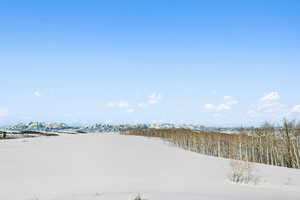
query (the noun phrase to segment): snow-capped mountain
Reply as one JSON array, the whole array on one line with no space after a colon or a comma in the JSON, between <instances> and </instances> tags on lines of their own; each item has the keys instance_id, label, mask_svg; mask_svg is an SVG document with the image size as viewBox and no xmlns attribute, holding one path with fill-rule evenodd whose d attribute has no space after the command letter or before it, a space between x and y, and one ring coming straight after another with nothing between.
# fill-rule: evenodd
<instances>
[{"instance_id":1,"label":"snow-capped mountain","mask_svg":"<svg viewBox=\"0 0 300 200\"><path fill-rule=\"evenodd\" d=\"M27 123L21 123L11 126L4 128L4 130L15 131L23 131L27 130L36 131L51 131L74 130L80 130L86 132L117 132L122 130L131 129L145 129L149 128L160 129L184 129L208 131L220 131L224 132L228 131L231 132L238 131L239 127L231 127L233 128L227 127L224 128L220 127L206 127L201 125L187 124L160 123L143 123L121 124L115 124L99 123L87 126L71 126L64 123L36 122L31 122Z\"/></svg>"},{"instance_id":2,"label":"snow-capped mountain","mask_svg":"<svg viewBox=\"0 0 300 200\"><path fill-rule=\"evenodd\" d=\"M83 130L91 132L117 132L122 130L131 129L144 129L149 128L151 127L147 124L119 124L115 125L109 124L104 124L98 123L93 125L84 127Z\"/></svg>"},{"instance_id":3,"label":"snow-capped mountain","mask_svg":"<svg viewBox=\"0 0 300 200\"><path fill-rule=\"evenodd\" d=\"M64 123L56 123L38 122L30 122L28 123L21 123L11 126L7 127L6 130L17 131L31 130L32 131L55 131L60 130L71 129L75 127L71 127Z\"/></svg>"}]
</instances>

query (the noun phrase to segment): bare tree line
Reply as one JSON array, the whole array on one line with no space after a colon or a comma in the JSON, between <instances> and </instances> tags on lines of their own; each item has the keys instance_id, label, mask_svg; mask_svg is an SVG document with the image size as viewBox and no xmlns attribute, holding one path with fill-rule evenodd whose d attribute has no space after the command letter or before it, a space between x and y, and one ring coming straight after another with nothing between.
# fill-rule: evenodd
<instances>
[{"instance_id":1,"label":"bare tree line","mask_svg":"<svg viewBox=\"0 0 300 200\"><path fill-rule=\"evenodd\" d=\"M247 161L285 167L292 168L300 168L300 125L293 122L284 121L282 127L275 129L273 125L266 123L259 128L247 129L241 129L239 133L230 134L210 131L195 131L184 129L134 129L122 131L121 134L163 138L164 139L179 147L192 151L207 155L226 158L230 159Z\"/></svg>"}]
</instances>

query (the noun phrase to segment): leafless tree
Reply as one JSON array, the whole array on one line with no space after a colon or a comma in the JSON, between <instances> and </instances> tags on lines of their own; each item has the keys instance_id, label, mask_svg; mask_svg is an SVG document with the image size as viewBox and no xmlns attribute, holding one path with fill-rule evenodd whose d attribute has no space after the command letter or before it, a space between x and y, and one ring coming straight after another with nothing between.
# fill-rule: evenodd
<instances>
[{"instance_id":1,"label":"leafless tree","mask_svg":"<svg viewBox=\"0 0 300 200\"><path fill-rule=\"evenodd\" d=\"M122 131L121 134L131 135L135 135L151 137L159 137L179 147L192 151L207 155L251 162L262 163L272 165L293 168L300 168L300 138L298 134L298 130L299 124L297 124L293 121L289 122L285 120L282 127L277 128L273 125L269 123L264 123L261 127L248 129L240 129L240 132L233 134L209 131L196 131L185 129L134 129Z\"/></svg>"}]
</instances>

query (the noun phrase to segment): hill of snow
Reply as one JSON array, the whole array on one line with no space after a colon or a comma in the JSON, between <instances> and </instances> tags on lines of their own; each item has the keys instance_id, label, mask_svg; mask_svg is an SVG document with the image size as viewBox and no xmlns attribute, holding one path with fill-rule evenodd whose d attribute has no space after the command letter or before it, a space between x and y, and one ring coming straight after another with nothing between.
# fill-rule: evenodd
<instances>
[{"instance_id":1,"label":"hill of snow","mask_svg":"<svg viewBox=\"0 0 300 200\"><path fill-rule=\"evenodd\" d=\"M114 134L86 134L82 135L62 135L58 137L43 137L0 141L0 199L9 200L119 200L132 200L139 192L144 199L153 200L238 200L242 199L251 200L300 200L300 170L290 169L256 164L257 172L262 181L259 185L239 185L229 182L227 176L230 171L229 160L218 158L210 157L187 151L171 146L158 139L151 139L143 137L125 136Z\"/></svg>"}]
</instances>

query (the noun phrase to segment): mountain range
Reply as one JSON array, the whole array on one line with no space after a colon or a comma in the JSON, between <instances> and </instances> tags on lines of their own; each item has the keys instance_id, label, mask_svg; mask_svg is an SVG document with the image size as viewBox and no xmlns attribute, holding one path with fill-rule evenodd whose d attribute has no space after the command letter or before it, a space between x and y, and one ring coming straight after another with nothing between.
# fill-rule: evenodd
<instances>
[{"instance_id":1,"label":"mountain range","mask_svg":"<svg viewBox=\"0 0 300 200\"><path fill-rule=\"evenodd\" d=\"M2 128L3 130L10 131L57 131L78 130L88 132L116 132L121 130L132 129L145 129L149 128L162 129L179 129L181 128L195 130L220 131L236 131L241 127L206 127L202 125L184 124L160 123L161 124L155 123L144 123L122 124L115 124L99 123L87 126L72 126L64 123L38 122L31 122L27 123L20 123L15 125L9 126Z\"/></svg>"}]
</instances>

